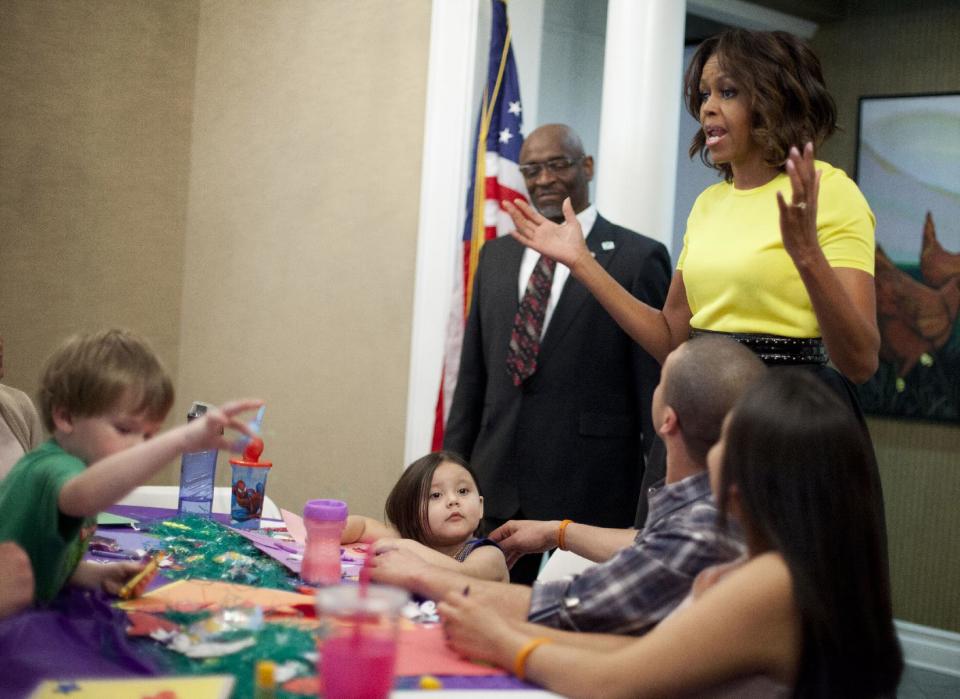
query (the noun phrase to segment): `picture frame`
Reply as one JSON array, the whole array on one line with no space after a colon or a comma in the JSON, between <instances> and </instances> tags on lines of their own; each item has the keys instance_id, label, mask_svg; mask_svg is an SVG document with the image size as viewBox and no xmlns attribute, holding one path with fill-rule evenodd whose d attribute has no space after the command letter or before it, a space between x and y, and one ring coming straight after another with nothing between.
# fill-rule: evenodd
<instances>
[{"instance_id":1,"label":"picture frame","mask_svg":"<svg viewBox=\"0 0 960 699\"><path fill-rule=\"evenodd\" d=\"M864 96L859 99L855 178L877 218L876 233L877 250L876 267L877 315L881 336L880 367L872 379L858 388L865 413L885 417L960 423L960 325L957 318L960 307L960 93L929 94Z\"/></svg>"}]
</instances>

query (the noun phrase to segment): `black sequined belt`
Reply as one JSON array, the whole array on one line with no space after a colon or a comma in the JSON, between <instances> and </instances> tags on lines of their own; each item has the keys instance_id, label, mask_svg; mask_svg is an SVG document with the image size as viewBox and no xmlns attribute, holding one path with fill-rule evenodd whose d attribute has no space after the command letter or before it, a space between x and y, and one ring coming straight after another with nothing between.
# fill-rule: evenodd
<instances>
[{"instance_id":1,"label":"black sequined belt","mask_svg":"<svg viewBox=\"0 0 960 699\"><path fill-rule=\"evenodd\" d=\"M821 338L794 338L774 335L739 333L730 333L691 329L690 336L713 335L728 337L747 347L768 365L826 364L828 360L827 352Z\"/></svg>"}]
</instances>

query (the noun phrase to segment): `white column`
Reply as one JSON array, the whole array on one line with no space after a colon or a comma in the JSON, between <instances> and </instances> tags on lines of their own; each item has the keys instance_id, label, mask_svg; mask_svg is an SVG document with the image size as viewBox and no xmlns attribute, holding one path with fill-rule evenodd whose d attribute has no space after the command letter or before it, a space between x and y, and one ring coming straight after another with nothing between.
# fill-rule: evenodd
<instances>
[{"instance_id":1,"label":"white column","mask_svg":"<svg viewBox=\"0 0 960 699\"><path fill-rule=\"evenodd\" d=\"M686 4L684 0L608 0L602 107L597 165L596 201L600 212L612 221L660 241L670 248L673 224L678 128L682 89L682 62Z\"/></svg>"},{"instance_id":2,"label":"white column","mask_svg":"<svg viewBox=\"0 0 960 699\"><path fill-rule=\"evenodd\" d=\"M427 94L421 174L420 209L408 393L404 463L409 463L429 451L432 437L434 407L438 394L443 358L445 331L449 314L458 238L462 226L476 105L475 76L479 9L478 0L462 0L455 2L434 2L432 8Z\"/></svg>"}]
</instances>

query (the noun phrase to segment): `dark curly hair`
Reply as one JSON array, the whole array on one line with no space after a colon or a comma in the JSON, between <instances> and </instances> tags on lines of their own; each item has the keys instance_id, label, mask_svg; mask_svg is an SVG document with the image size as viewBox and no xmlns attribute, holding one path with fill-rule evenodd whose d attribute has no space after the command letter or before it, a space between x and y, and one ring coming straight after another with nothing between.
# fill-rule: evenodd
<instances>
[{"instance_id":1,"label":"dark curly hair","mask_svg":"<svg viewBox=\"0 0 960 699\"><path fill-rule=\"evenodd\" d=\"M827 91L820 62L808 45L796 36L783 31L765 32L736 28L727 30L706 40L698 47L684 76L685 101L688 112L699 122L702 103L700 82L704 66L711 57L716 56L722 69L749 99L752 116L752 139L762 147L765 163L782 171L791 145L800 148L810 140L817 149L837 128L837 112L834 100ZM704 132L698 129L692 140L689 150L690 158L697 154L706 165L722 172L726 181L732 181L732 169L728 163L715 163L710 159Z\"/></svg>"}]
</instances>

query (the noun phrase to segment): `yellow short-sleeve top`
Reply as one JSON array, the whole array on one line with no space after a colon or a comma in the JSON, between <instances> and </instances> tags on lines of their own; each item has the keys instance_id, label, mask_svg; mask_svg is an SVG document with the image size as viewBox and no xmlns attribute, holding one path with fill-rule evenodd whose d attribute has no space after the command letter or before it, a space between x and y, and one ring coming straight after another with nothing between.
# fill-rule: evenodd
<instances>
[{"instance_id":1,"label":"yellow short-sleeve top","mask_svg":"<svg viewBox=\"0 0 960 699\"><path fill-rule=\"evenodd\" d=\"M765 185L747 190L736 190L731 183L722 182L707 188L697 199L688 218L683 248L676 267L682 272L693 328L721 332L756 333L795 337L819 337L821 332L808 295L797 270L782 243L776 192L781 191L788 203L792 198L789 177L783 172ZM843 171L818 160L815 167L822 172L818 202L817 221L818 240L831 267L855 268L874 275L875 217L857 186Z\"/></svg>"}]
</instances>

